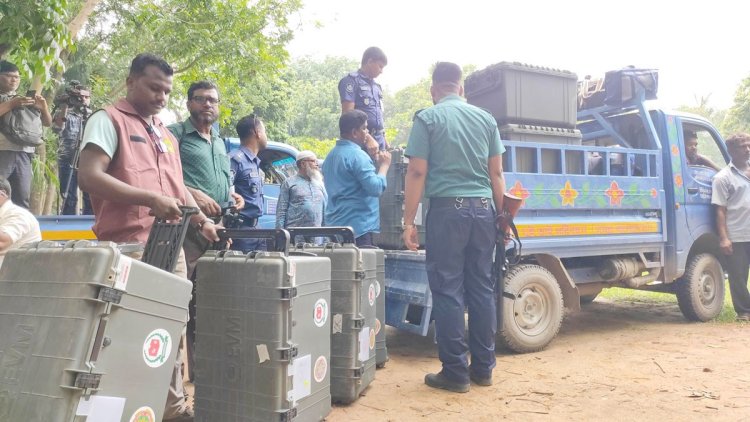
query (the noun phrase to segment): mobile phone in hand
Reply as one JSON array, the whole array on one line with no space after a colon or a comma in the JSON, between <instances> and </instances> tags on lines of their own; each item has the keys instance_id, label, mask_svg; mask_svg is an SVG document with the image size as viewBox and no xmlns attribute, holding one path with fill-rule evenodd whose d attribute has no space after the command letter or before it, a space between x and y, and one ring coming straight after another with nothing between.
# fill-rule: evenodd
<instances>
[{"instance_id":1,"label":"mobile phone in hand","mask_svg":"<svg viewBox=\"0 0 750 422\"><path fill-rule=\"evenodd\" d=\"M36 90L28 90L25 96L29 98L35 98L36 94Z\"/></svg>"}]
</instances>

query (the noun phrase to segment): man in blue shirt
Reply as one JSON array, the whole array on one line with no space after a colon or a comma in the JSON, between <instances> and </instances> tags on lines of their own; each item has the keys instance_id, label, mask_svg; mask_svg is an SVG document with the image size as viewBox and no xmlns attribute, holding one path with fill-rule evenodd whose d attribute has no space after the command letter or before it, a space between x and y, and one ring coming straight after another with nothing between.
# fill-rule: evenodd
<instances>
[{"instance_id":1,"label":"man in blue shirt","mask_svg":"<svg viewBox=\"0 0 750 422\"><path fill-rule=\"evenodd\" d=\"M374 79L380 75L387 64L387 57L379 47L369 47L363 54L360 69L349 74L340 80L338 87L342 106L342 114L355 109L365 112L367 116L369 134L367 138L366 149L370 155L374 157L378 150L385 150L388 146L384 136L384 124L382 100L383 96L382 88Z\"/></svg>"},{"instance_id":2,"label":"man in blue shirt","mask_svg":"<svg viewBox=\"0 0 750 422\"><path fill-rule=\"evenodd\" d=\"M369 156L362 149L366 142L368 119L367 114L358 110L352 110L342 114L339 120L340 134L341 138L333 149L327 156L323 164L323 172L325 187L329 197L329 202L325 214L325 226L351 226L354 230L357 246L375 245L373 234L379 232L379 197L386 188L386 175L391 162L391 154L386 151L379 152L376 156L377 171Z\"/></svg>"},{"instance_id":3,"label":"man in blue shirt","mask_svg":"<svg viewBox=\"0 0 750 422\"><path fill-rule=\"evenodd\" d=\"M493 253L497 232L496 224L503 225L502 219L496 223L495 210L503 210L504 181L502 171L502 155L504 151L495 119L487 112L463 101L462 69L454 63L440 62L435 67L432 77L431 95L435 105L416 114L405 153L409 158L405 184L403 241L411 251L418 248L418 236L414 223L419 203L423 194L430 199L426 224L426 270L432 294L437 344L443 369L438 373L426 375L425 382L428 386L460 393L469 392L470 382L483 386L492 386L492 371L496 363L495 355L496 313L494 283L492 273ZM469 308L469 328L468 345L465 339L465 308ZM467 362L470 351L471 365Z\"/></svg>"},{"instance_id":4,"label":"man in blue shirt","mask_svg":"<svg viewBox=\"0 0 750 422\"><path fill-rule=\"evenodd\" d=\"M239 149L230 153L230 172L235 192L243 198L245 203L239 213L243 221L243 228L252 229L256 228L259 217L263 215L264 200L263 191L264 175L260 167L261 162L257 154L267 147L267 137L263 123L257 116L251 114L240 119L236 126L241 145ZM234 239L232 243L232 249L246 251L264 249L265 242L247 239Z\"/></svg>"},{"instance_id":5,"label":"man in blue shirt","mask_svg":"<svg viewBox=\"0 0 750 422\"><path fill-rule=\"evenodd\" d=\"M312 151L302 151L297 154L296 161L298 169L297 174L285 180L281 187L276 212L276 228L301 227L322 227L324 211L327 201L327 194L323 182L322 175L318 167L318 159Z\"/></svg>"}]
</instances>

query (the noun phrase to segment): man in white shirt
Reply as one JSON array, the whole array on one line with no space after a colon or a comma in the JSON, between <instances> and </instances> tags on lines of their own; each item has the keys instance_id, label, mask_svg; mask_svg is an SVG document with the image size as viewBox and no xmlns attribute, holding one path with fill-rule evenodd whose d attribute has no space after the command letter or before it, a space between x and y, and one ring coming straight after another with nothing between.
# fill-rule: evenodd
<instances>
[{"instance_id":1,"label":"man in white shirt","mask_svg":"<svg viewBox=\"0 0 750 422\"><path fill-rule=\"evenodd\" d=\"M10 198L12 193L9 182L5 179L0 178L0 265L1 265L8 250L20 247L25 244L42 240L39 224L35 217L27 210L13 203Z\"/></svg>"}]
</instances>

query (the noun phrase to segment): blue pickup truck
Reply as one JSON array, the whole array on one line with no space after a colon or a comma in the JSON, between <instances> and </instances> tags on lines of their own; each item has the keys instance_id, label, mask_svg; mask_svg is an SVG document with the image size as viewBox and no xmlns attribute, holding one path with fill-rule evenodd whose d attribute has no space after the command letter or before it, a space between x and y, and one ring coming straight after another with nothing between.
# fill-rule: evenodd
<instances>
[{"instance_id":1,"label":"blue pickup truck","mask_svg":"<svg viewBox=\"0 0 750 422\"><path fill-rule=\"evenodd\" d=\"M286 178L296 174L295 160L298 150L292 146L278 142L269 141L266 149L258 154L262 162L262 168L266 176L264 189L265 203L265 214L259 221L260 226L266 228L275 228L275 214L280 185ZM72 216L48 215L46 216L37 216L44 241L45 240L96 239L91 229L94 222L94 216ZM228 152L239 148L239 138L225 138L225 145Z\"/></svg>"},{"instance_id":2,"label":"blue pickup truck","mask_svg":"<svg viewBox=\"0 0 750 422\"><path fill-rule=\"evenodd\" d=\"M503 157L507 191L524 201L515 220L522 243L519 261L506 273L499 311L498 343L515 352L539 351L551 342L561 327L565 308L574 311L593 299L605 288L618 287L675 293L683 315L690 321L707 321L717 316L723 307L725 280L711 208L711 180L716 170L690 164L684 146L685 134L696 133L699 139L699 152L722 168L729 159L723 140L716 128L704 118L691 114L661 109L656 101L648 101L642 95L617 105L602 105L578 111L575 127L582 133L577 144L544 142L544 137L504 142L507 150ZM422 252L388 251L386 265L387 324L422 335L427 335L432 305Z\"/></svg>"}]
</instances>

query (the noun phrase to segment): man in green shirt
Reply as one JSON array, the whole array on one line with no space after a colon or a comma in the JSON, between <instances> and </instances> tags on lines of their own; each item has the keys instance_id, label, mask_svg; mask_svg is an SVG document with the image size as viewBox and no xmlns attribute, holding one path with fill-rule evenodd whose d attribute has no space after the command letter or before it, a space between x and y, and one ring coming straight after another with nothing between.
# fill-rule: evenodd
<instances>
[{"instance_id":1,"label":"man in green shirt","mask_svg":"<svg viewBox=\"0 0 750 422\"><path fill-rule=\"evenodd\" d=\"M410 158L405 183L405 200L403 240L409 249L416 250L419 245L414 221L422 193L431 200L426 222L426 268L433 299L433 313L442 372L425 376L427 386L457 392L468 392L471 381L480 386L492 386L492 371L495 366L495 335L497 327L494 285L492 274L493 253L497 232L493 202L496 210L502 210L504 190L501 156L504 150L494 118L484 110L468 104L463 100L462 71L455 63L439 62L432 75L431 94L435 105L416 114L405 153ZM464 311L466 304L469 314L469 345L464 340ZM467 360L471 352L471 367Z\"/></svg>"},{"instance_id":2,"label":"man in green shirt","mask_svg":"<svg viewBox=\"0 0 750 422\"><path fill-rule=\"evenodd\" d=\"M218 105L220 101L217 86L208 80L192 83L188 90L187 108L191 116L184 121L167 126L178 140L183 172L184 182L199 207L204 214L218 223L221 216L221 210L232 198L239 210L244 204L242 197L233 193L230 187L229 159L223 141L214 126L218 116ZM209 244L208 240L200 234L198 229L192 226L188 229L183 245L187 263L188 278L195 283L195 266L198 260L208 248ZM194 344L195 328L195 289L189 308L190 316L187 326L187 343L189 378L193 379Z\"/></svg>"}]
</instances>

